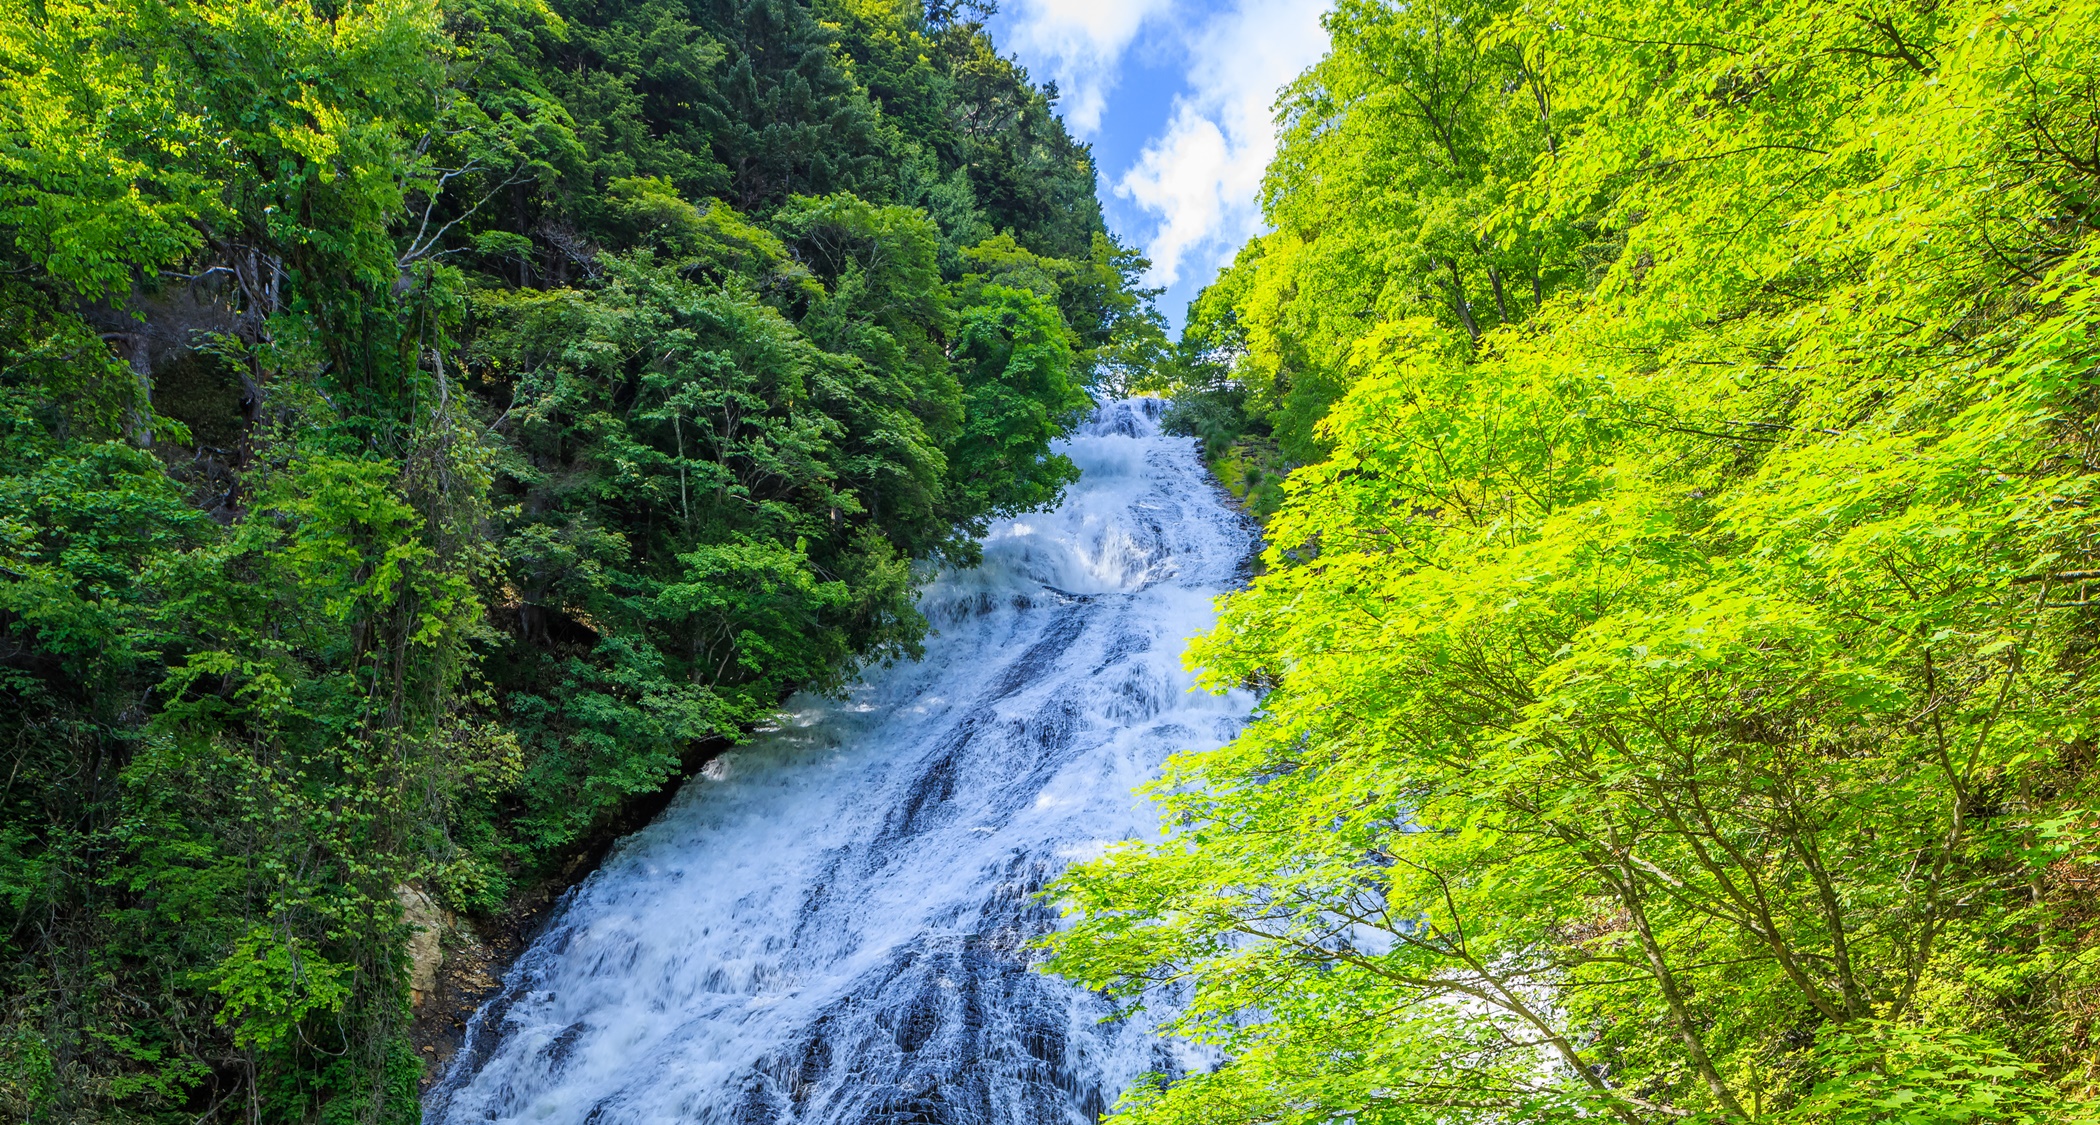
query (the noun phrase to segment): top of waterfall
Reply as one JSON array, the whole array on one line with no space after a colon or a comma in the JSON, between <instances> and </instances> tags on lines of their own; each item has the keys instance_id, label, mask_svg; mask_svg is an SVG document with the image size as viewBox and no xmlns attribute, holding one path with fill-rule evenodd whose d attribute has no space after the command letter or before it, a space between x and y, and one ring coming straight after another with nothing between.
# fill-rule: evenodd
<instances>
[{"instance_id":1,"label":"top of waterfall","mask_svg":"<svg viewBox=\"0 0 2100 1125\"><path fill-rule=\"evenodd\" d=\"M1150 436L1159 432L1159 424L1166 407L1165 400L1156 396L1144 395L1105 401L1099 404L1091 417L1077 428L1076 435L1101 436L1112 435L1134 437Z\"/></svg>"}]
</instances>

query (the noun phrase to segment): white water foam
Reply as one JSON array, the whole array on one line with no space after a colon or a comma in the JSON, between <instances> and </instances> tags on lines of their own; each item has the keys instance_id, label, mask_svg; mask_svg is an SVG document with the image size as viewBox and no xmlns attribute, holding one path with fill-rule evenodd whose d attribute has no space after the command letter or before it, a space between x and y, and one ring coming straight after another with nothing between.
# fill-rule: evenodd
<instances>
[{"instance_id":1,"label":"white water foam","mask_svg":"<svg viewBox=\"0 0 2100 1125\"><path fill-rule=\"evenodd\" d=\"M1084 471L1059 508L1001 523L986 536L983 566L940 576L921 603L937 630L924 660L877 671L842 701L796 696L781 727L713 760L653 825L624 840L603 867L576 889L473 1022L462 1051L424 1106L429 1125L483 1122L1020 1125L1094 1121L1136 1075L1188 1066L1145 1018L1107 1022L1105 1001L1034 970L1029 942L1056 924L1035 893L1066 864L1118 840L1156 832L1156 813L1134 792L1174 749L1216 746L1238 731L1252 698L1197 692L1179 660L1185 640L1212 623L1212 599L1231 585L1251 533L1220 500L1188 441L1160 434L1158 400L1110 402L1061 447Z\"/></svg>"}]
</instances>

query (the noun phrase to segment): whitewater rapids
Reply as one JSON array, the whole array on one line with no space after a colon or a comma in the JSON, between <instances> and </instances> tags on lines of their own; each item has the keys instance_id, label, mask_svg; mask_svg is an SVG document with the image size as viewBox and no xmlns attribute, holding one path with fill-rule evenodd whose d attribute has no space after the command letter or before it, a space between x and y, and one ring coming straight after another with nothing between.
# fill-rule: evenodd
<instances>
[{"instance_id":1,"label":"whitewater rapids","mask_svg":"<svg viewBox=\"0 0 2100 1125\"><path fill-rule=\"evenodd\" d=\"M463 1048L425 1103L426 1123L924 1125L1059 1125L1094 1121L1136 1075L1196 1066L1143 1017L1106 1023L1106 1002L1036 970L1030 942L1057 923L1036 894L1062 867L1122 839L1156 833L1158 815L1134 792L1173 750L1220 745L1244 723L1252 699L1196 691L1179 658L1186 640L1213 622L1212 599L1232 584L1251 532L1221 500L1187 439L1161 435L1157 399L1110 402L1060 447L1084 472L1058 509L1000 523L986 535L982 566L939 576L920 603L937 630L923 660L875 670L842 701L796 696L777 728L713 760L655 823L623 841L603 867L572 892L471 1025Z\"/></svg>"}]
</instances>

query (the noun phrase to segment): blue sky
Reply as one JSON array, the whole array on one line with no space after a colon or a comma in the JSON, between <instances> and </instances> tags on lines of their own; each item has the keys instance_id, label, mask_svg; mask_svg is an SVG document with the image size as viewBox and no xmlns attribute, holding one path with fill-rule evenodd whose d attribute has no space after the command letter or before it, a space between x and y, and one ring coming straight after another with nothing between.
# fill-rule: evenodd
<instances>
[{"instance_id":1,"label":"blue sky","mask_svg":"<svg viewBox=\"0 0 2100 1125\"><path fill-rule=\"evenodd\" d=\"M1060 108L1074 134L1093 145L1108 225L1124 241L1142 248L1154 262L1153 284L1168 288L1159 308L1178 329L1188 302L1261 224L1255 195L1274 145L1272 107L1277 90L1323 54L1327 41L1318 21L1329 0L1003 0L989 27L1002 51L1015 55L1038 81L1056 80L1062 95Z\"/></svg>"}]
</instances>

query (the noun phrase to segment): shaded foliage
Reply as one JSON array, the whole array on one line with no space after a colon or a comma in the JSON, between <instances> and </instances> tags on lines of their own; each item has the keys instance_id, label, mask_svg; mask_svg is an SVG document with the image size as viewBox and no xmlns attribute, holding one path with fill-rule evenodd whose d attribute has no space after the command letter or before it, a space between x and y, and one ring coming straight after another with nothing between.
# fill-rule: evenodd
<instances>
[{"instance_id":1,"label":"shaded foliage","mask_svg":"<svg viewBox=\"0 0 2100 1125\"><path fill-rule=\"evenodd\" d=\"M985 519L1053 500L1074 470L1049 444L1158 332L1135 258L1102 232L1090 160L1031 83L965 14L869 0L119 0L45 0L0 14L0 760L0 1111L18 1120L413 1120L421 1065L411 1052L404 894L485 912L558 867L632 799L672 783L695 755L763 720L792 689L839 687L865 663L913 656L927 629L913 602L925 565L968 562ZM1016 285L1003 264L1018 255L1041 277Z\"/></svg>"}]
</instances>

